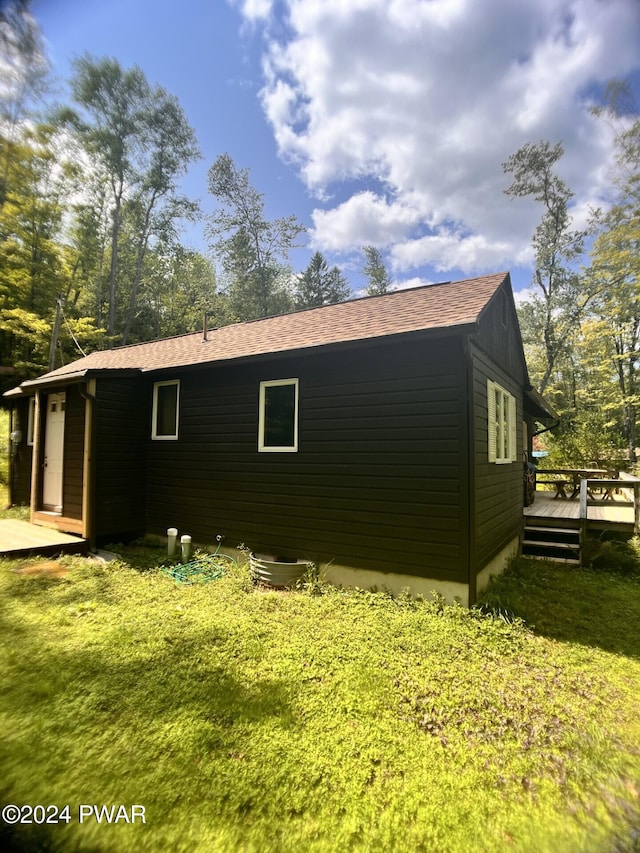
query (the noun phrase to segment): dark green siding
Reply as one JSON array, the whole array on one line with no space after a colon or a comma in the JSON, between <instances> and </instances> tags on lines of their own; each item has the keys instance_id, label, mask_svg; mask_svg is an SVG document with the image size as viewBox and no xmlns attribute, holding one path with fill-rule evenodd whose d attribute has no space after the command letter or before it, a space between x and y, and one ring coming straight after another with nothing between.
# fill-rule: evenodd
<instances>
[{"instance_id":1,"label":"dark green siding","mask_svg":"<svg viewBox=\"0 0 640 853\"><path fill-rule=\"evenodd\" d=\"M150 427L150 411L148 403L147 385L137 378L121 379L98 379L96 391L95 426L95 496L96 536L101 540L123 538L144 532L145 526L145 490L146 448Z\"/></svg>"},{"instance_id":2,"label":"dark green siding","mask_svg":"<svg viewBox=\"0 0 640 853\"><path fill-rule=\"evenodd\" d=\"M219 532L230 547L242 542L254 550L274 551L324 562L466 582L468 574L468 490L460 484L467 481L467 388L466 367L460 338L413 337L396 342L374 343L283 358L176 373L181 381L179 441L149 441L147 506L149 531L163 533L169 525L210 543ZM259 453L257 449L259 381L298 378L300 390L299 452L295 453Z\"/></svg>"},{"instance_id":3,"label":"dark green siding","mask_svg":"<svg viewBox=\"0 0 640 853\"><path fill-rule=\"evenodd\" d=\"M10 446L10 468L9 499L11 503L17 505L21 504L28 505L30 501L32 453L33 447L27 444L28 426L29 398L23 398L12 402L13 410L12 429L21 431L21 441Z\"/></svg>"},{"instance_id":4,"label":"dark green siding","mask_svg":"<svg viewBox=\"0 0 640 853\"><path fill-rule=\"evenodd\" d=\"M80 393L78 386L73 385L66 388L64 445L63 504L63 515L68 518L82 519L83 470L84 460L84 440L85 402Z\"/></svg>"},{"instance_id":5,"label":"dark green siding","mask_svg":"<svg viewBox=\"0 0 640 853\"><path fill-rule=\"evenodd\" d=\"M471 562L477 573L521 532L523 520L522 403L522 386L484 353L471 346L473 386L474 459L473 474L470 486L473 495L472 514L473 520ZM490 463L488 457L488 434L487 379L496 382L516 398L516 430L517 446L516 461L509 464Z\"/></svg>"},{"instance_id":6,"label":"dark green siding","mask_svg":"<svg viewBox=\"0 0 640 853\"><path fill-rule=\"evenodd\" d=\"M522 388L526 381L526 368L519 326L515 306L510 288L503 285L486 307L479 320L477 332L473 337L474 342L505 375L520 386L518 396L522 394Z\"/></svg>"},{"instance_id":7,"label":"dark green siding","mask_svg":"<svg viewBox=\"0 0 640 853\"><path fill-rule=\"evenodd\" d=\"M472 494L471 565L475 573L479 572L523 531L523 458L522 451L523 387L527 380L526 368L515 307L510 287L503 286L483 311L469 347L472 369L471 415L473 424L473 459L471 469L470 489ZM497 464L488 462L488 435L487 380L495 381L516 398L516 426L517 448L516 461L510 464Z\"/></svg>"}]
</instances>

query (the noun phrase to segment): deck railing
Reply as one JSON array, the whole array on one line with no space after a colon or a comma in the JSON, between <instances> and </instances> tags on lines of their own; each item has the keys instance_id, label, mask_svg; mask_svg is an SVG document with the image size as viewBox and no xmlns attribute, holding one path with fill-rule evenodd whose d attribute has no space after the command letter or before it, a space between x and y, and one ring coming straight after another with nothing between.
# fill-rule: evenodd
<instances>
[{"instance_id":1,"label":"deck railing","mask_svg":"<svg viewBox=\"0 0 640 853\"><path fill-rule=\"evenodd\" d=\"M620 477L607 479L599 478L586 478L580 480L579 503L579 513L581 537L582 542L586 534L588 519L588 510L590 506L602 506L602 499L597 500L592 497L592 488L609 489L614 489L630 493L628 500L624 501L615 500L616 506L628 506L634 508L634 534L638 535L640 531L640 479L627 474L621 473Z\"/></svg>"}]
</instances>

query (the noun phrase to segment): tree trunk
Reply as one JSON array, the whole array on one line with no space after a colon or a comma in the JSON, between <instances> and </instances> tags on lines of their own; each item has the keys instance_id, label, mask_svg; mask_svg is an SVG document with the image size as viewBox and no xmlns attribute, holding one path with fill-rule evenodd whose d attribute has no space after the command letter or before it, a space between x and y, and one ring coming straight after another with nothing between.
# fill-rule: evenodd
<instances>
[{"instance_id":1,"label":"tree trunk","mask_svg":"<svg viewBox=\"0 0 640 853\"><path fill-rule=\"evenodd\" d=\"M113 348L114 344L113 337L115 333L115 320L117 285L118 259L118 242L120 226L120 212L121 208L122 188L115 196L115 205L113 213L113 220L111 238L111 255L109 285L109 305L107 329L107 333L110 339L108 343L109 349Z\"/></svg>"},{"instance_id":2,"label":"tree trunk","mask_svg":"<svg viewBox=\"0 0 640 853\"><path fill-rule=\"evenodd\" d=\"M636 409L635 405L631 404L628 407L628 412L627 416L628 420L628 442L629 460L630 466L635 466L637 460L636 451Z\"/></svg>"},{"instance_id":3,"label":"tree trunk","mask_svg":"<svg viewBox=\"0 0 640 853\"><path fill-rule=\"evenodd\" d=\"M125 325L122 337L122 344L126 345L128 342L134 317L137 300L137 296L142 276L142 269L150 232L150 226L151 214L158 195L154 193L151 198L145 212L145 217L136 259L136 265Z\"/></svg>"},{"instance_id":4,"label":"tree trunk","mask_svg":"<svg viewBox=\"0 0 640 853\"><path fill-rule=\"evenodd\" d=\"M147 243L146 235L139 246L136 261L136 265L127 314L124 328L122 336L122 346L127 345L129 338L135 314L137 300L137 296L142 275L142 269Z\"/></svg>"}]
</instances>

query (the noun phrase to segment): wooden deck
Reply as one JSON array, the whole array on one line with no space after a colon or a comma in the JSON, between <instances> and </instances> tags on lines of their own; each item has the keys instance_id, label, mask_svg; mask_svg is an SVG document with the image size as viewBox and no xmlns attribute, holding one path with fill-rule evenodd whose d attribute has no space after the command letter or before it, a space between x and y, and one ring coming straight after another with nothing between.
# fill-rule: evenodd
<instances>
[{"instance_id":1,"label":"wooden deck","mask_svg":"<svg viewBox=\"0 0 640 853\"><path fill-rule=\"evenodd\" d=\"M578 499L573 500L553 497L553 491L540 491L536 492L534 504L524 508L525 519L546 519L557 523L563 520L571 521L578 525L580 518L580 503ZM622 506L614 500L612 501L599 501L595 504L589 504L587 529L613 529L617 528L622 532L628 532L633 533L634 519L634 510L632 506Z\"/></svg>"},{"instance_id":2,"label":"wooden deck","mask_svg":"<svg viewBox=\"0 0 640 853\"><path fill-rule=\"evenodd\" d=\"M60 532L56 530L31 524L26 521L11 519L0 519L0 556L11 557L19 557L37 554L49 556L53 556L64 553L69 554L86 554L88 550L88 542L80 537Z\"/></svg>"}]
</instances>

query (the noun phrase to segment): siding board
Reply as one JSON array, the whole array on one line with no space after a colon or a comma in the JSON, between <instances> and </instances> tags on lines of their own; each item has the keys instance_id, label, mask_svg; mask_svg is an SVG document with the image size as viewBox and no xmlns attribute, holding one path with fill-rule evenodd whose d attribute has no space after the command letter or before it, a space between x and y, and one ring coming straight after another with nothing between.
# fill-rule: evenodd
<instances>
[{"instance_id":1,"label":"siding board","mask_svg":"<svg viewBox=\"0 0 640 853\"><path fill-rule=\"evenodd\" d=\"M96 391L97 400L95 413L96 431L96 487L95 491L96 513L96 535L102 541L128 537L145 531L146 460L145 446L150 425L150 411L146 399L146 383L136 379L118 380L98 379Z\"/></svg>"},{"instance_id":2,"label":"siding board","mask_svg":"<svg viewBox=\"0 0 640 853\"><path fill-rule=\"evenodd\" d=\"M19 443L10 447L10 468L9 499L12 504L22 504L27 506L30 502L31 480L31 472L33 453L33 446L27 444L29 419L29 398L16 399L12 404L15 410L13 427L21 432L21 439Z\"/></svg>"},{"instance_id":3,"label":"siding board","mask_svg":"<svg viewBox=\"0 0 640 853\"><path fill-rule=\"evenodd\" d=\"M181 372L180 437L176 442L148 442L146 505L150 532L164 533L170 525L205 542L222 533L227 545L243 542L253 549L301 555L319 562L333 561L358 567L463 581L468 580L467 500L459 485L467 464L465 359L459 337L448 339L361 344L335 355L327 351L238 366L214 366L206 370ZM299 452L295 453L257 453L258 393L260 381L294 377L300 380Z\"/></svg>"},{"instance_id":4,"label":"siding board","mask_svg":"<svg viewBox=\"0 0 640 853\"><path fill-rule=\"evenodd\" d=\"M474 346L471 346L474 432L474 463L472 557L472 564L477 573L511 541L521 533L523 504L522 429L516 429L517 449L515 462L508 464L497 464L488 462L488 428L487 379L494 380L516 398L516 426L522 422L522 381L507 373L507 369L518 372L515 356L507 357L503 345L496 344L495 353L507 361L506 365L496 363L488 353ZM508 339L509 335L503 330L502 337Z\"/></svg>"},{"instance_id":5,"label":"siding board","mask_svg":"<svg viewBox=\"0 0 640 853\"><path fill-rule=\"evenodd\" d=\"M85 402L81 395L77 385L69 385L66 390L64 442L63 465L63 515L68 518L82 519L82 514L84 447Z\"/></svg>"}]
</instances>

